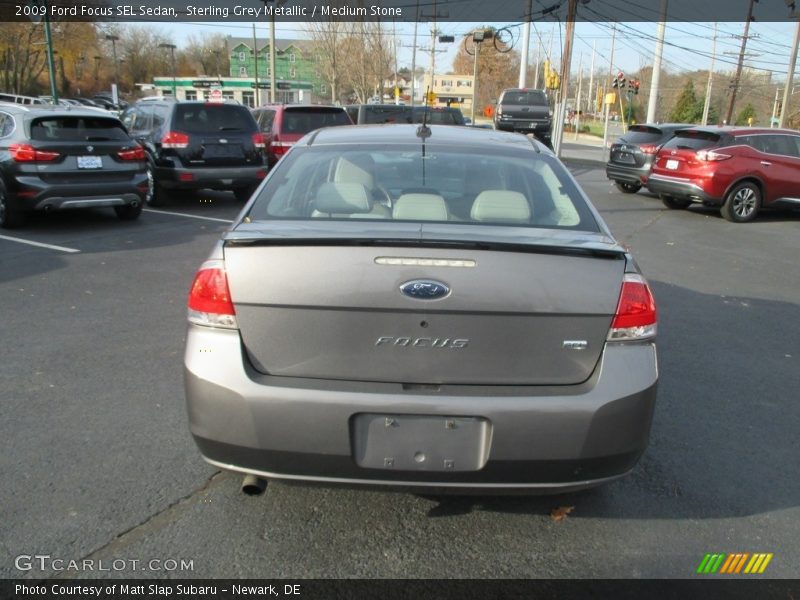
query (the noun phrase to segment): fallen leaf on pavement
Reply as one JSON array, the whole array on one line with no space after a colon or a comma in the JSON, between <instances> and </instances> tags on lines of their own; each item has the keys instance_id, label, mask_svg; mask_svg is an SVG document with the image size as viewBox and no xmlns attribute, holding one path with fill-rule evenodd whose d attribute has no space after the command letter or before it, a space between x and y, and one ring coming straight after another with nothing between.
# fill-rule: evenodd
<instances>
[{"instance_id":1,"label":"fallen leaf on pavement","mask_svg":"<svg viewBox=\"0 0 800 600\"><path fill-rule=\"evenodd\" d=\"M550 515L553 520L557 522L563 521L574 509L574 506L562 506L552 510Z\"/></svg>"}]
</instances>

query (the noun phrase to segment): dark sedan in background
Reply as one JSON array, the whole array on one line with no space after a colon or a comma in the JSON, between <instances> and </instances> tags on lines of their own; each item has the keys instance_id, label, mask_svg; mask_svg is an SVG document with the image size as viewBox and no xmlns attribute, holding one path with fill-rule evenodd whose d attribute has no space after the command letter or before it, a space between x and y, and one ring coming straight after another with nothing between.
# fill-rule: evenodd
<instances>
[{"instance_id":1,"label":"dark sedan in background","mask_svg":"<svg viewBox=\"0 0 800 600\"><path fill-rule=\"evenodd\" d=\"M627 250L614 238L570 173L542 143L516 134L452 126L383 125L325 128L309 135L287 152L197 273L189 295L184 377L191 431L205 459L216 466L262 478L433 489L547 492L572 490L607 483L630 472L647 446L658 380L655 344L656 310L650 289Z\"/></svg>"},{"instance_id":2,"label":"dark sedan in background","mask_svg":"<svg viewBox=\"0 0 800 600\"><path fill-rule=\"evenodd\" d=\"M606 166L607 177L615 182L618 189L624 193L637 193L645 184L654 158L659 148L678 132L692 126L685 124L639 124L630 126L627 132L621 136L611 145L609 161Z\"/></svg>"}]
</instances>

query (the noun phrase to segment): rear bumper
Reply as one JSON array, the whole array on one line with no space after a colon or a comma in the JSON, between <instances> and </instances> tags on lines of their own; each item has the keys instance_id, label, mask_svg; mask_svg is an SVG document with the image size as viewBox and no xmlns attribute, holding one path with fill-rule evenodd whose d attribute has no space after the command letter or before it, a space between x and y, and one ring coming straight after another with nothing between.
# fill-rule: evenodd
<instances>
[{"instance_id":1,"label":"rear bumper","mask_svg":"<svg viewBox=\"0 0 800 600\"><path fill-rule=\"evenodd\" d=\"M123 181L102 181L91 183L82 182L75 184L54 183L46 182L38 178L28 177L18 178L9 202L15 209L28 211L120 206L144 202L147 189L147 175L143 172Z\"/></svg>"},{"instance_id":2,"label":"rear bumper","mask_svg":"<svg viewBox=\"0 0 800 600\"><path fill-rule=\"evenodd\" d=\"M278 479L415 488L433 488L555 492L589 487L610 481L629 472L647 446L654 407L658 375L655 344L623 345L609 343L593 376L585 383L575 386L518 389L451 386L437 393L405 390L402 385L310 380L265 376L253 371L245 359L238 332L190 326L187 338L184 373L190 429L206 461L226 469ZM358 465L355 456L356 418L364 414L475 417L487 420L491 431L486 460L479 469L450 472L442 470L367 468Z\"/></svg>"},{"instance_id":3,"label":"rear bumper","mask_svg":"<svg viewBox=\"0 0 800 600\"><path fill-rule=\"evenodd\" d=\"M156 167L155 172L156 181L166 189L221 189L228 190L255 186L262 181L268 169L266 164L251 166L194 168L174 167Z\"/></svg>"},{"instance_id":4,"label":"rear bumper","mask_svg":"<svg viewBox=\"0 0 800 600\"><path fill-rule=\"evenodd\" d=\"M722 200L709 195L703 188L690 180L680 178L654 174L650 174L647 180L647 189L656 194L671 196L676 198L690 200L696 202L700 202L707 205L713 205L717 206L722 204Z\"/></svg>"},{"instance_id":5,"label":"rear bumper","mask_svg":"<svg viewBox=\"0 0 800 600\"><path fill-rule=\"evenodd\" d=\"M627 166L611 163L606 163L606 174L609 179L621 182L643 184L646 180L650 171L649 165L643 167Z\"/></svg>"},{"instance_id":6,"label":"rear bumper","mask_svg":"<svg viewBox=\"0 0 800 600\"><path fill-rule=\"evenodd\" d=\"M494 126L499 130L533 133L538 137L550 137L551 133L551 128L552 122L543 122L514 119L497 119Z\"/></svg>"}]
</instances>

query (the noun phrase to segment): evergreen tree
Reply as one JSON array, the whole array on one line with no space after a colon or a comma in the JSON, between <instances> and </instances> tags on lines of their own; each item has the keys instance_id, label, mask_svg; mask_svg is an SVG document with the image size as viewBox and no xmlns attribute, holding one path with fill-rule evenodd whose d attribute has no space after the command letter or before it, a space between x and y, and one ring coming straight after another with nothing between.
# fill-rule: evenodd
<instances>
[{"instance_id":1,"label":"evergreen tree","mask_svg":"<svg viewBox=\"0 0 800 600\"><path fill-rule=\"evenodd\" d=\"M698 123L702 119L703 109L703 102L697 98L694 87L693 82L689 80L678 98L669 118L672 122L681 123Z\"/></svg>"},{"instance_id":2,"label":"evergreen tree","mask_svg":"<svg viewBox=\"0 0 800 600\"><path fill-rule=\"evenodd\" d=\"M735 125L750 125L749 119L752 118L755 123L756 119L755 109L751 103L748 103L742 111L740 112L735 121Z\"/></svg>"}]
</instances>

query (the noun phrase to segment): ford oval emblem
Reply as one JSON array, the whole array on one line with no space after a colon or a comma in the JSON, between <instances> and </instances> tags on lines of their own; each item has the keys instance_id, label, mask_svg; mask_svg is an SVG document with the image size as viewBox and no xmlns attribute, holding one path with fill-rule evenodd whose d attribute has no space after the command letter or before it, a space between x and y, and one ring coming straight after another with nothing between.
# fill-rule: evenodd
<instances>
[{"instance_id":1,"label":"ford oval emblem","mask_svg":"<svg viewBox=\"0 0 800 600\"><path fill-rule=\"evenodd\" d=\"M405 295L412 298L420 300L434 300L446 297L450 292L450 288L444 283L432 280L419 279L410 281L403 283L400 287L400 291Z\"/></svg>"}]
</instances>

